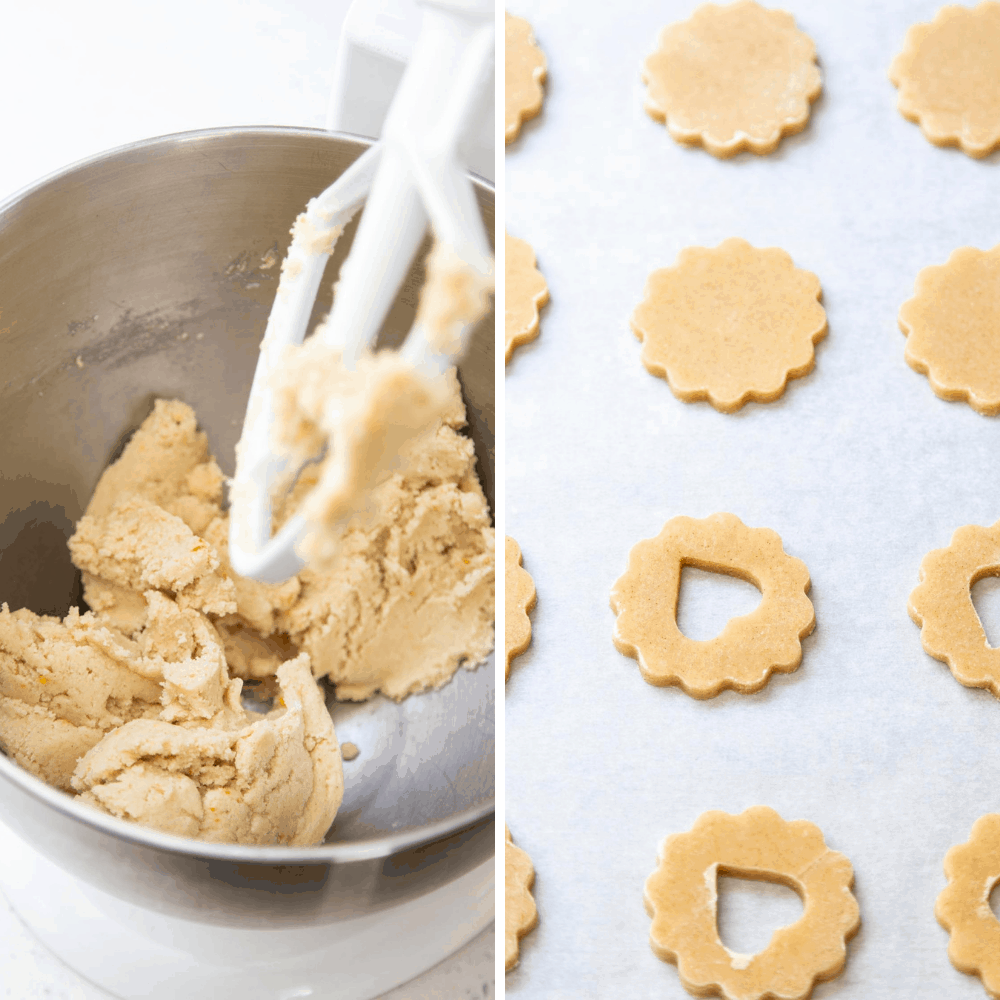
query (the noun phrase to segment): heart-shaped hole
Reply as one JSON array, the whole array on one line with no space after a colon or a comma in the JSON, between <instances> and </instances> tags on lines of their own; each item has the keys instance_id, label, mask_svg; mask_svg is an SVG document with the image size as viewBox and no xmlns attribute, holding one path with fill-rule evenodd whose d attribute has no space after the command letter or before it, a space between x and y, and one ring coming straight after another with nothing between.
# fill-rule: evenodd
<instances>
[{"instance_id":1,"label":"heart-shaped hole","mask_svg":"<svg viewBox=\"0 0 1000 1000\"><path fill-rule=\"evenodd\" d=\"M998 881L991 891L989 898L989 905L995 917L1000 921L1000 881Z\"/></svg>"},{"instance_id":2,"label":"heart-shaped hole","mask_svg":"<svg viewBox=\"0 0 1000 1000\"><path fill-rule=\"evenodd\" d=\"M763 880L720 869L717 878L717 925L720 939L731 952L743 955L755 955L767 947L775 930L794 923L803 915L803 903L796 891L778 881Z\"/></svg>"},{"instance_id":3,"label":"heart-shaped hole","mask_svg":"<svg viewBox=\"0 0 1000 1000\"><path fill-rule=\"evenodd\" d=\"M971 596L972 602L986 635L987 643L990 648L1000 648L1000 576L987 576L973 583L971 590Z\"/></svg>"},{"instance_id":4,"label":"heart-shaped hole","mask_svg":"<svg viewBox=\"0 0 1000 1000\"><path fill-rule=\"evenodd\" d=\"M752 613L760 604L763 595L754 585L742 579L721 573L705 570L689 565L683 565L681 572L677 617L677 625L682 634L689 639L697 641L706 641L717 637L731 618Z\"/></svg>"}]
</instances>

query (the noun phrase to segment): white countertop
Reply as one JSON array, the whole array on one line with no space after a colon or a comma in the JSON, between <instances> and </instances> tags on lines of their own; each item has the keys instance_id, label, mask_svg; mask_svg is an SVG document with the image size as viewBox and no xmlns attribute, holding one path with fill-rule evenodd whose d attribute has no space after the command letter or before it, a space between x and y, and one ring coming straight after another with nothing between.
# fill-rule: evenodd
<instances>
[{"instance_id":1,"label":"white countertop","mask_svg":"<svg viewBox=\"0 0 1000 1000\"><path fill-rule=\"evenodd\" d=\"M4 899L0 896L0 996L4 1000L110 1000L110 995L84 981L49 953L26 929ZM466 997L487 1000L494 996L494 929L491 925L455 954L426 973L385 995L381 1000L459 1000Z\"/></svg>"},{"instance_id":2,"label":"white countertop","mask_svg":"<svg viewBox=\"0 0 1000 1000\"><path fill-rule=\"evenodd\" d=\"M74 161L131 141L191 129L236 125L324 126L339 32L350 0L210 0L138 5L124 0L98 0L88 5L55 0L45 4L8 5L4 11L5 77L16 84L16 99L5 100L2 111L3 153L0 157L0 199ZM18 1000L104 1000L106 994L83 982L34 940L0 896L0 998ZM449 959L421 977L387 995L392 1000L493 995L493 929L489 928Z\"/></svg>"}]
</instances>

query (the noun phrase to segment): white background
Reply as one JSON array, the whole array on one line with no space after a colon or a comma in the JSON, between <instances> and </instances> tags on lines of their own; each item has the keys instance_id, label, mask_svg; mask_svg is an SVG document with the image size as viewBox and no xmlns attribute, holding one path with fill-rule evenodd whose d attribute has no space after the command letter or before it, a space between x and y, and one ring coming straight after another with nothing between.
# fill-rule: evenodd
<instances>
[{"instance_id":1,"label":"white background","mask_svg":"<svg viewBox=\"0 0 1000 1000\"><path fill-rule=\"evenodd\" d=\"M5 3L1 6L5 95L0 105L0 200L45 175L79 159L128 142L183 130L235 125L324 126L340 28L350 0L179 0L145 3L104 0L86 3L49 0L43 3ZM91 1000L105 995L83 983L33 941L0 897L0 997L15 1000ZM489 928L450 960L390 995L394 1000L493 995L493 929Z\"/></svg>"},{"instance_id":2,"label":"white background","mask_svg":"<svg viewBox=\"0 0 1000 1000\"><path fill-rule=\"evenodd\" d=\"M948 847L966 840L976 817L1000 809L999 703L990 693L960 687L944 665L926 656L905 607L925 552L947 544L955 527L996 522L1000 423L934 396L926 379L906 366L896 316L921 267L943 263L957 246L991 247L1000 242L1000 157L974 161L955 149L937 149L897 113L887 69L911 24L932 19L938 0L792 0L786 5L816 43L825 86L807 129L764 159L747 154L727 162L679 145L643 112L639 68L662 25L690 16L694 0L616 3L512 0L511 11L529 18L550 65L544 110L506 151L507 231L532 243L552 292L536 343L516 351L506 375L506 524L539 591L532 646L513 666L506 699L506 817L514 838L534 859L540 926L522 941L521 967L505 979L510 997L547 999L687 997L673 968L652 956L641 892L664 835L689 829L701 811L769 804L788 819L811 819L854 864L863 923L842 978L815 988L817 998L981 998L982 985L952 968L933 911ZM730 510L750 525L772 527L811 570L817 624L800 669L748 697L729 692L706 703L644 683L634 662L614 650L608 596L632 545L680 514L702 517ZM684 404L643 368L628 320L651 270L672 264L686 245L715 246L731 235L783 249L821 280L830 327L812 374L793 383L780 401L724 415L704 403ZM732 588L709 588L729 608Z\"/></svg>"}]
</instances>

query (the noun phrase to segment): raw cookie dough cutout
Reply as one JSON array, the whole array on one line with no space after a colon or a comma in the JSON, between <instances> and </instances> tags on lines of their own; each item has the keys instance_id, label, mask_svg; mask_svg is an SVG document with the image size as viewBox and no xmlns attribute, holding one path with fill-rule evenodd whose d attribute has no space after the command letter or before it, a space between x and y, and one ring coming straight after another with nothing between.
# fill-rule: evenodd
<instances>
[{"instance_id":1,"label":"raw cookie dough cutout","mask_svg":"<svg viewBox=\"0 0 1000 1000\"><path fill-rule=\"evenodd\" d=\"M536 593L532 577L522 568L522 557L520 548L515 540L507 536L505 542L505 680L509 678L511 660L525 651L531 640L531 623L527 613L535 606Z\"/></svg>"},{"instance_id":2,"label":"raw cookie dough cutout","mask_svg":"<svg viewBox=\"0 0 1000 1000\"><path fill-rule=\"evenodd\" d=\"M686 403L706 399L721 412L736 411L748 401L769 402L783 395L788 379L805 376L814 366L814 345L826 335L827 323L817 276L794 266L789 254L778 248L756 249L742 239L730 238L714 249L688 248L682 251L675 266L656 270L648 277L643 299L631 316L632 330L643 344L641 359L650 373L666 379L675 395Z\"/></svg>"},{"instance_id":3,"label":"raw cookie dough cutout","mask_svg":"<svg viewBox=\"0 0 1000 1000\"><path fill-rule=\"evenodd\" d=\"M727 6L706 4L696 9L690 20L667 26L660 32L656 51L643 62L642 78L648 89L644 110L657 121L665 122L672 138L685 145L701 145L715 157L726 158L747 149L759 155L774 152L783 136L803 131L809 118L811 102L818 97L822 86L813 40L796 28L793 16L784 11L766 9L751 0L742 0Z\"/></svg>"},{"instance_id":4,"label":"raw cookie dough cutout","mask_svg":"<svg viewBox=\"0 0 1000 1000\"><path fill-rule=\"evenodd\" d=\"M505 363L509 362L516 347L534 340L539 334L539 308L548 302L549 293L546 281L536 267L536 257L530 245L522 240L505 234Z\"/></svg>"},{"instance_id":5,"label":"raw cookie dough cutout","mask_svg":"<svg viewBox=\"0 0 1000 1000\"><path fill-rule=\"evenodd\" d=\"M505 971L511 971L519 962L519 939L532 930L538 923L537 910L531 891L534 881L534 869L529 855L513 843L509 829L505 826Z\"/></svg>"},{"instance_id":6,"label":"raw cookie dough cutout","mask_svg":"<svg viewBox=\"0 0 1000 1000\"><path fill-rule=\"evenodd\" d=\"M807 595L811 582L804 562L783 552L781 538L769 528L748 529L734 514L718 513L702 520L679 516L667 522L657 537L641 541L630 549L627 571L613 585L610 604L617 617L612 638L618 651L637 660L644 680L655 686L677 685L694 698L712 698L726 687L748 694L765 686L772 672L792 673L802 661L801 639L811 633L815 624L813 605ZM752 613L731 619L717 638L702 642L686 638L676 624L681 572L685 565L738 577L755 585L762 593L762 601Z\"/></svg>"},{"instance_id":7,"label":"raw cookie dough cutout","mask_svg":"<svg viewBox=\"0 0 1000 1000\"><path fill-rule=\"evenodd\" d=\"M1000 413L1000 355L997 332L1000 327L1000 249L999 245L988 252L966 247L953 251L946 264L922 269L917 276L914 296L902 305L898 318L899 327L907 338L905 356L907 362L915 371L927 375L934 393L944 399L968 402L978 413L991 416Z\"/></svg>"},{"instance_id":8,"label":"raw cookie dough cutout","mask_svg":"<svg viewBox=\"0 0 1000 1000\"><path fill-rule=\"evenodd\" d=\"M973 8L950 4L941 8L932 22L916 24L907 31L902 52L892 62L889 72L890 81L899 89L898 109L905 118L918 124L927 140L938 146L957 146L970 157L983 157L1000 146L1000 3L984 2Z\"/></svg>"},{"instance_id":9,"label":"raw cookie dough cutout","mask_svg":"<svg viewBox=\"0 0 1000 1000\"><path fill-rule=\"evenodd\" d=\"M541 109L543 97L542 85L546 78L546 58L536 43L530 24L525 20L505 12L505 144L509 144L517 138L522 122L536 116Z\"/></svg>"},{"instance_id":10,"label":"raw cookie dough cutout","mask_svg":"<svg viewBox=\"0 0 1000 1000\"><path fill-rule=\"evenodd\" d=\"M914 622L921 627L921 639L924 650L931 656L946 663L957 680L965 686L986 688L1000 698L1000 649L991 649L971 597L971 587L983 577L1000 575L1000 521L991 527L965 526L955 531L948 547L931 551L923 559L920 568L920 583L911 593L907 609Z\"/></svg>"},{"instance_id":11,"label":"raw cookie dough cutout","mask_svg":"<svg viewBox=\"0 0 1000 1000\"><path fill-rule=\"evenodd\" d=\"M773 809L758 805L736 816L713 810L701 815L690 832L667 837L660 846L658 868L645 882L644 903L652 919L650 946L660 959L676 964L683 986L695 996L721 995L726 1000L805 1000L817 982L838 976L846 963L846 942L860 927L859 907L852 893L853 869L847 857L826 847L821 830L805 820L785 822ZM804 912L798 921L775 931L766 949L752 956L733 953L721 942L717 925L717 879L719 874L781 883L795 890L803 900Z\"/></svg>"},{"instance_id":12,"label":"raw cookie dough cutout","mask_svg":"<svg viewBox=\"0 0 1000 1000\"><path fill-rule=\"evenodd\" d=\"M952 964L961 972L979 976L987 993L996 1000L1000 997L1000 924L990 908L989 899L994 886L1000 881L1000 814L989 814L981 817L974 823L968 842L949 849L944 860L944 870L949 884L938 896L935 907L935 914L939 922L950 934L948 953Z\"/></svg>"}]
</instances>

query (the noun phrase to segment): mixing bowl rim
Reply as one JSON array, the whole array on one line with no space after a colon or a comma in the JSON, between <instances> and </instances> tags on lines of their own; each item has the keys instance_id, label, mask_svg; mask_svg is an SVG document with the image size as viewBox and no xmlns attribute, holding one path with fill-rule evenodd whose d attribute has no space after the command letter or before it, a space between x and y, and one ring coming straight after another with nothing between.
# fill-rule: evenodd
<instances>
[{"instance_id":1,"label":"mixing bowl rim","mask_svg":"<svg viewBox=\"0 0 1000 1000\"><path fill-rule=\"evenodd\" d=\"M285 135L309 138L325 137L358 144L362 151L373 144L373 138L354 133L306 126L256 125L218 126L217 127L169 133L123 144L82 158L56 169L0 199L0 225L3 221L3 215L20 203L46 186L79 170L93 166L127 152L135 152L170 143L178 144L192 140L237 135L264 135L275 137ZM482 187L495 196L495 185L485 177L472 171L466 171L476 185Z\"/></svg>"},{"instance_id":2,"label":"mixing bowl rim","mask_svg":"<svg viewBox=\"0 0 1000 1000\"><path fill-rule=\"evenodd\" d=\"M5 755L0 754L0 776L70 819L136 846L204 859L253 864L341 864L387 858L397 853L428 845L475 825L495 813L495 796L443 820L391 834L348 843L326 843L310 847L284 846L269 847L210 842L169 834L107 815L36 778ZM0 200L0 231L9 212L50 185L77 172L130 153L181 144L196 140L236 136L299 137L311 139L332 139L366 148L374 142L371 138L350 133L301 126L234 126L176 132L128 143L88 156L54 171ZM476 185L495 195L494 185L485 178L469 172ZM489 662L476 669L489 669Z\"/></svg>"}]
</instances>

